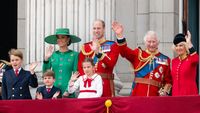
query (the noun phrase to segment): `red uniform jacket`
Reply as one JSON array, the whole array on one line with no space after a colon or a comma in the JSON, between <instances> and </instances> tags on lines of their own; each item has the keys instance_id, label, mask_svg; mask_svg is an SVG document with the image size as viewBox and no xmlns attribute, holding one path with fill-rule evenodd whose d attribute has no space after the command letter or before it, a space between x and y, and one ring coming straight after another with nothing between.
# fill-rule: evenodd
<instances>
[{"instance_id":1,"label":"red uniform jacket","mask_svg":"<svg viewBox=\"0 0 200 113\"><path fill-rule=\"evenodd\" d=\"M155 53L151 53L147 51L141 50L140 48L136 48L135 50L128 48L126 43L124 39L124 42L120 44L119 43L120 52L121 56L127 58L125 59L129 60L132 65L134 69L135 78L132 85L132 90L131 95L134 96L158 96L159 94L158 92L161 87L167 83L171 83L170 66L170 59L166 56L162 54L159 52Z\"/></svg>"},{"instance_id":2,"label":"red uniform jacket","mask_svg":"<svg viewBox=\"0 0 200 113\"><path fill-rule=\"evenodd\" d=\"M92 42L85 43L82 47L82 48L79 55L78 70L80 74L80 75L84 75L84 73L82 68L82 64L83 60L87 57L93 58L95 63L96 63L96 73L97 73L102 76L103 83L103 92L102 96L105 97L109 97L113 96L113 92L111 86L111 79L113 79L113 77L111 77L113 74L113 69L117 61L119 53L118 45L115 42L106 40L101 43L100 44L102 53L99 59L97 56L98 55L95 55L94 51L91 50L90 45ZM105 77L106 76L111 76L109 77ZM102 73L104 76L103 78ZM112 86L113 87L115 86Z\"/></svg>"},{"instance_id":3,"label":"red uniform jacket","mask_svg":"<svg viewBox=\"0 0 200 113\"><path fill-rule=\"evenodd\" d=\"M193 54L188 55L185 59L181 60L177 57L172 60L172 76L173 80L172 95L175 96L192 95L198 95L198 90L196 82L196 71L199 60L199 57L197 53L196 52Z\"/></svg>"}]
</instances>

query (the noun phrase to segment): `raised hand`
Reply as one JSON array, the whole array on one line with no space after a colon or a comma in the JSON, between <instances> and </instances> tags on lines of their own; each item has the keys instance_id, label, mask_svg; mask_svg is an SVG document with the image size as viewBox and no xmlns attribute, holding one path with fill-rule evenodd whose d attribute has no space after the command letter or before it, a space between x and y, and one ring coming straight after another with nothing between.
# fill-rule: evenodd
<instances>
[{"instance_id":1,"label":"raised hand","mask_svg":"<svg viewBox=\"0 0 200 113\"><path fill-rule=\"evenodd\" d=\"M31 63L29 67L29 72L30 70L31 74L34 74L34 71L38 64L38 62L35 62Z\"/></svg>"},{"instance_id":2,"label":"raised hand","mask_svg":"<svg viewBox=\"0 0 200 113\"><path fill-rule=\"evenodd\" d=\"M114 21L112 24L112 28L115 33L117 37L118 38L123 38L123 31L124 29L122 25L118 22Z\"/></svg>"},{"instance_id":3,"label":"raised hand","mask_svg":"<svg viewBox=\"0 0 200 113\"><path fill-rule=\"evenodd\" d=\"M52 99L57 99L58 95L59 97L60 91L57 91L53 96Z\"/></svg>"},{"instance_id":4,"label":"raised hand","mask_svg":"<svg viewBox=\"0 0 200 113\"><path fill-rule=\"evenodd\" d=\"M36 99L41 100L43 99L43 97L41 93L40 92L36 92Z\"/></svg>"},{"instance_id":5,"label":"raised hand","mask_svg":"<svg viewBox=\"0 0 200 113\"><path fill-rule=\"evenodd\" d=\"M189 48L193 47L193 45L191 41L191 34L189 30L188 29L187 34L185 37L187 43Z\"/></svg>"},{"instance_id":6,"label":"raised hand","mask_svg":"<svg viewBox=\"0 0 200 113\"><path fill-rule=\"evenodd\" d=\"M69 93L65 91L62 96L64 97L64 98L69 96Z\"/></svg>"},{"instance_id":7,"label":"raised hand","mask_svg":"<svg viewBox=\"0 0 200 113\"><path fill-rule=\"evenodd\" d=\"M70 81L75 81L79 78L78 77L80 74L77 70L71 77Z\"/></svg>"},{"instance_id":8,"label":"raised hand","mask_svg":"<svg viewBox=\"0 0 200 113\"><path fill-rule=\"evenodd\" d=\"M46 47L46 51L44 60L47 61L48 61L48 60L51 56L53 52L54 47L51 45L48 47Z\"/></svg>"},{"instance_id":9,"label":"raised hand","mask_svg":"<svg viewBox=\"0 0 200 113\"><path fill-rule=\"evenodd\" d=\"M92 46L91 44L89 45L92 50L97 54L99 53L99 50L100 46L97 38L94 37L92 42Z\"/></svg>"}]
</instances>

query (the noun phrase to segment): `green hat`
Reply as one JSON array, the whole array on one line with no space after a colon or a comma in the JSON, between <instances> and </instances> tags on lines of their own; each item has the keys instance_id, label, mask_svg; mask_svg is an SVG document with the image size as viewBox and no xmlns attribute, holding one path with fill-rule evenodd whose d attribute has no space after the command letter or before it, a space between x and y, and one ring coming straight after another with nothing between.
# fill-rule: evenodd
<instances>
[{"instance_id":1,"label":"green hat","mask_svg":"<svg viewBox=\"0 0 200 113\"><path fill-rule=\"evenodd\" d=\"M71 38L71 43L81 42L80 41L82 40L80 38L74 35L70 34L70 32L68 28L60 28L56 29L56 31L54 35L52 35L45 37L45 42L46 42L50 44L57 44L57 35L65 35L69 36L70 40Z\"/></svg>"}]
</instances>

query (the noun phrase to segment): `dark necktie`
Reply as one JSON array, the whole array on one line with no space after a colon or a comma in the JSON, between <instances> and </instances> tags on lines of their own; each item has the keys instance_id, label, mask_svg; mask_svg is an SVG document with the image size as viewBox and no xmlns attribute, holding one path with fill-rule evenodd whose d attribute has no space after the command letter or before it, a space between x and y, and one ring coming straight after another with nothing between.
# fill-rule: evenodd
<instances>
[{"instance_id":1,"label":"dark necktie","mask_svg":"<svg viewBox=\"0 0 200 113\"><path fill-rule=\"evenodd\" d=\"M92 79L87 78L84 82L84 86L86 89L87 83L89 88L91 85Z\"/></svg>"},{"instance_id":2,"label":"dark necktie","mask_svg":"<svg viewBox=\"0 0 200 113\"><path fill-rule=\"evenodd\" d=\"M51 89L52 88L46 88L47 92L50 93Z\"/></svg>"},{"instance_id":3,"label":"dark necktie","mask_svg":"<svg viewBox=\"0 0 200 113\"><path fill-rule=\"evenodd\" d=\"M16 68L15 73L17 77L19 73L18 74L18 69L17 70Z\"/></svg>"}]
</instances>

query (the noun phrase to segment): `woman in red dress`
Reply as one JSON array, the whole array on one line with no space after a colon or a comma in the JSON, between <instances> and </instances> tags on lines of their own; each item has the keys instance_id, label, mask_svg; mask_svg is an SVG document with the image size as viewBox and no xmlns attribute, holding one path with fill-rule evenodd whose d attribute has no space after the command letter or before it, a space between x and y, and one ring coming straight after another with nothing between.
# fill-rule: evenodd
<instances>
[{"instance_id":1,"label":"woman in red dress","mask_svg":"<svg viewBox=\"0 0 200 113\"><path fill-rule=\"evenodd\" d=\"M171 70L173 82L172 91L172 96L176 96L193 95L198 95L198 91L196 81L196 71L199 60L199 57L193 46L191 42L191 35L189 31L188 31L186 36L182 34L177 34L175 37L173 42L175 46L174 49L178 56L172 60L172 70Z\"/></svg>"}]
</instances>

